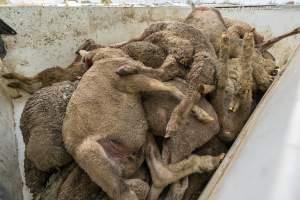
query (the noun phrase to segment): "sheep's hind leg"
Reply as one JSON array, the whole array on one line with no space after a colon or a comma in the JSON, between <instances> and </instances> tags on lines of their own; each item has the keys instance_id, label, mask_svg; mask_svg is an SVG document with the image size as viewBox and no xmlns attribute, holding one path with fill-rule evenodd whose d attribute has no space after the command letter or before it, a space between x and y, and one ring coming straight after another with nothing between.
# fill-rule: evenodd
<instances>
[{"instance_id":1,"label":"sheep's hind leg","mask_svg":"<svg viewBox=\"0 0 300 200\"><path fill-rule=\"evenodd\" d=\"M156 79L151 78L143 75L137 74L138 75L134 75L130 76L130 78L126 76L121 78L118 85L119 85L120 89L126 92L165 92L170 94L178 100L180 101L186 97L178 88L172 86L168 86L162 82ZM207 112L200 107L196 105L195 105L191 108L193 112L193 113L198 120L202 122L210 122L214 120ZM121 87L126 86L126 89Z\"/></svg>"},{"instance_id":2,"label":"sheep's hind leg","mask_svg":"<svg viewBox=\"0 0 300 200\"><path fill-rule=\"evenodd\" d=\"M32 77L32 78L24 76L14 72L10 73L7 73L2 75L3 78L8 79L13 79L17 80L7 84L8 87L19 89L22 89L31 94L32 94L39 89L40 89L40 86L35 86L40 84L37 78L36 77Z\"/></svg>"},{"instance_id":3,"label":"sheep's hind leg","mask_svg":"<svg viewBox=\"0 0 300 200\"><path fill-rule=\"evenodd\" d=\"M174 163L180 161L187 156L191 155L190 151L186 151L186 153L182 153L181 151L177 151L177 148L185 148L185 145L177 145L179 143L172 143L176 145L178 146L174 149L174 146L171 146L169 142L176 140L175 138L172 138L163 143L162 156L163 161L167 164ZM184 178L172 184L169 189L164 199L165 200L182 200L188 187L189 187L189 177L184 177Z\"/></svg>"},{"instance_id":4,"label":"sheep's hind leg","mask_svg":"<svg viewBox=\"0 0 300 200\"><path fill-rule=\"evenodd\" d=\"M147 141L146 154L146 158L147 164L149 168L153 183L153 189L151 189L149 196L153 198L150 199L156 199L152 197L158 193L158 192L163 190L163 188L170 184L175 182L189 175L197 172L199 173L208 172L213 170L217 167L224 156L224 154L215 157L213 156L201 156L191 155L186 159L182 161L178 162L174 164L165 165L157 159L158 149L155 143L155 141L152 135L148 135Z\"/></svg>"},{"instance_id":5,"label":"sheep's hind leg","mask_svg":"<svg viewBox=\"0 0 300 200\"><path fill-rule=\"evenodd\" d=\"M197 106L195 106L196 102L201 98L201 93L204 89L204 85L203 88L201 85L201 91L196 90L195 88L190 86L188 89L187 95L185 96L175 108L171 115L170 119L167 125L165 137L167 138L174 134L185 122L185 120L192 110L194 112L198 109L203 109ZM202 115L201 116L197 115L199 116L198 120L204 123L206 123L210 122L214 120L206 111L203 110L198 113Z\"/></svg>"},{"instance_id":6,"label":"sheep's hind leg","mask_svg":"<svg viewBox=\"0 0 300 200\"><path fill-rule=\"evenodd\" d=\"M28 85L22 82L18 81L13 81L15 82L11 82L7 84L7 86L13 88L17 89L21 89L25 91L30 94L32 94L37 91L37 90L41 88L41 84L38 84Z\"/></svg>"},{"instance_id":7,"label":"sheep's hind leg","mask_svg":"<svg viewBox=\"0 0 300 200\"><path fill-rule=\"evenodd\" d=\"M3 78L8 79L15 79L26 84L32 84L37 82L39 81L35 79L37 78L32 77L34 78L27 77L14 72L10 73L7 73L2 75Z\"/></svg>"},{"instance_id":8,"label":"sheep's hind leg","mask_svg":"<svg viewBox=\"0 0 300 200\"><path fill-rule=\"evenodd\" d=\"M186 118L191 111L196 102L200 99L200 93L197 91L190 89L189 90L189 91L185 98L182 99L180 103L176 106L172 113L169 121L167 125L165 137L167 138L174 134L182 125L185 121Z\"/></svg>"},{"instance_id":9,"label":"sheep's hind leg","mask_svg":"<svg viewBox=\"0 0 300 200\"><path fill-rule=\"evenodd\" d=\"M171 186L168 192L166 198L165 196L165 200L182 200L184 196L185 192L187 189L189 185L189 182L188 177L186 177L173 184Z\"/></svg>"},{"instance_id":10,"label":"sheep's hind leg","mask_svg":"<svg viewBox=\"0 0 300 200\"><path fill-rule=\"evenodd\" d=\"M262 52L270 48L276 43L285 38L293 35L298 34L300 33L300 27L299 27L295 28L295 29L291 31L281 35L273 38L263 43L256 46L256 48L257 48Z\"/></svg>"},{"instance_id":11,"label":"sheep's hind leg","mask_svg":"<svg viewBox=\"0 0 300 200\"><path fill-rule=\"evenodd\" d=\"M87 138L77 147L74 157L76 161L82 169L84 169L91 179L94 182L106 192L112 199L117 200L138 200L137 195L130 188L121 177L118 171L117 166L113 164L114 160L108 156L108 152L106 152L105 148L97 141L92 138Z\"/></svg>"},{"instance_id":12,"label":"sheep's hind leg","mask_svg":"<svg viewBox=\"0 0 300 200\"><path fill-rule=\"evenodd\" d=\"M152 77L163 81L167 81L172 79L183 74L183 71L177 63L176 59L172 55L168 55L164 61L164 63L158 68L153 68L145 66L137 66L125 65L121 66L117 69L116 73L121 76L126 76L136 74L142 74L149 75L149 77Z\"/></svg>"},{"instance_id":13,"label":"sheep's hind leg","mask_svg":"<svg viewBox=\"0 0 300 200\"><path fill-rule=\"evenodd\" d=\"M147 82L147 86L149 87L144 87L145 90L143 91L163 91L168 92L172 95L179 100L184 103L186 103L186 100L190 99L190 95L189 94L185 95L177 88L175 87L165 85L164 83L155 79L154 79L148 78L150 79L144 79L145 82ZM209 115L205 110L198 106L193 103L190 104L190 109L188 112L183 114L187 114L182 117L184 117L188 114L192 111L195 117L200 121L206 123L210 122L214 120L214 118ZM200 97L198 91L197 93L199 96L198 98L192 100L195 100L195 103ZM181 120L179 119L178 119L179 121Z\"/></svg>"}]
</instances>

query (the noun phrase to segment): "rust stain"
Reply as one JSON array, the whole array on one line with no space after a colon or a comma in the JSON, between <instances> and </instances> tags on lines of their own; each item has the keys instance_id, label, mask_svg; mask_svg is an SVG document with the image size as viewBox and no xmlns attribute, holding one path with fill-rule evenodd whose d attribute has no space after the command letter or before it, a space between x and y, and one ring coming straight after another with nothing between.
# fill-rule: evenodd
<instances>
[{"instance_id":1,"label":"rust stain","mask_svg":"<svg viewBox=\"0 0 300 200\"><path fill-rule=\"evenodd\" d=\"M146 12L143 12L142 15L137 18L137 21L141 23L146 22L148 24L155 21L153 18L153 9L151 8L147 8Z\"/></svg>"},{"instance_id":2,"label":"rust stain","mask_svg":"<svg viewBox=\"0 0 300 200\"><path fill-rule=\"evenodd\" d=\"M132 22L136 17L135 9L131 7L125 7L127 8L122 8L121 13L121 20L123 24L124 22L124 24Z\"/></svg>"}]
</instances>

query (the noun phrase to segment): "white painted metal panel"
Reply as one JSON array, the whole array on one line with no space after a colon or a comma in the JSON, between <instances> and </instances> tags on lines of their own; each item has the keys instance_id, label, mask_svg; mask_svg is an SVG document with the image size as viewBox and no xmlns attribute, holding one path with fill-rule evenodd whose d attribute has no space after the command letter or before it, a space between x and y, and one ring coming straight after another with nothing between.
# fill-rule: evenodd
<instances>
[{"instance_id":1,"label":"white painted metal panel","mask_svg":"<svg viewBox=\"0 0 300 200\"><path fill-rule=\"evenodd\" d=\"M19 166L18 163L18 158L16 136L14 133L14 120L13 105L11 99L7 95L4 90L2 85L0 83L0 199L1 199L8 195L14 200L22 200L22 184Z\"/></svg>"},{"instance_id":2,"label":"white painted metal panel","mask_svg":"<svg viewBox=\"0 0 300 200\"><path fill-rule=\"evenodd\" d=\"M299 182L300 178L300 161L299 157L300 153L300 56L300 45L283 75L272 87L242 131L241 136L236 142L222 165L199 200L213 199L216 200L251 200L255 199L264 200L300 200Z\"/></svg>"}]
</instances>

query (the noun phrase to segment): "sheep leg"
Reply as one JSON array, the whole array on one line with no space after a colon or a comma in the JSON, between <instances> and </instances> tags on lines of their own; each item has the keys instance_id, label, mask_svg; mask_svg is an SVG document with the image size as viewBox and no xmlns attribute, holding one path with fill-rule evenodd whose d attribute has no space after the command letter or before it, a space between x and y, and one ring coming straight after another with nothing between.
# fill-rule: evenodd
<instances>
[{"instance_id":1,"label":"sheep leg","mask_svg":"<svg viewBox=\"0 0 300 200\"><path fill-rule=\"evenodd\" d=\"M155 185L152 185L148 194L147 199L148 200L158 200L161 193L163 192L164 188L165 187L155 187Z\"/></svg>"},{"instance_id":2,"label":"sheep leg","mask_svg":"<svg viewBox=\"0 0 300 200\"><path fill-rule=\"evenodd\" d=\"M297 27L297 28L289 32L279 36L273 38L257 46L257 48L261 51L259 52L263 52L270 48L276 43L287 37L297 34L299 34L300 32L300 27Z\"/></svg>"},{"instance_id":3,"label":"sheep leg","mask_svg":"<svg viewBox=\"0 0 300 200\"><path fill-rule=\"evenodd\" d=\"M40 81L36 80L38 79L34 77L33 78L27 77L14 72L10 73L7 73L2 75L3 78L8 79L15 79L26 84L32 84Z\"/></svg>"},{"instance_id":4,"label":"sheep leg","mask_svg":"<svg viewBox=\"0 0 300 200\"><path fill-rule=\"evenodd\" d=\"M21 75L17 73L11 72L13 73L7 73L2 75L3 78L8 79L13 79L17 80L13 82L7 84L8 87L19 89L23 89L24 90L30 94L32 94L36 91L42 87L38 84L39 82L39 81L37 77L28 77Z\"/></svg>"},{"instance_id":5,"label":"sheep leg","mask_svg":"<svg viewBox=\"0 0 300 200\"><path fill-rule=\"evenodd\" d=\"M252 32L249 32L245 34L244 41L243 51L241 59L242 69L241 88L244 90L251 90L253 81L253 75L252 77L253 72L252 63L252 58L254 51L254 37Z\"/></svg>"},{"instance_id":6,"label":"sheep leg","mask_svg":"<svg viewBox=\"0 0 300 200\"><path fill-rule=\"evenodd\" d=\"M269 87L272 83L274 79L274 77L269 74L261 64L257 63L253 63L253 77L256 83L257 83L258 89L262 91L263 92L265 92Z\"/></svg>"},{"instance_id":7,"label":"sheep leg","mask_svg":"<svg viewBox=\"0 0 300 200\"><path fill-rule=\"evenodd\" d=\"M201 173L208 172L213 170L217 167L224 156L224 154L215 157L213 156L202 156L192 155L186 159L177 163L164 166L154 157L150 151L150 157L148 163L152 162L153 163L149 165L152 167L151 173L151 177L154 173L158 174L153 177L159 177L159 179L157 180L153 180L154 184L159 187L162 186L166 186L183 178L194 173Z\"/></svg>"},{"instance_id":8,"label":"sheep leg","mask_svg":"<svg viewBox=\"0 0 300 200\"><path fill-rule=\"evenodd\" d=\"M41 88L41 84L35 85L37 84L29 85L28 85L22 82L16 81L14 82L8 83L7 86L12 88L21 89L25 91L30 94L32 94L37 91L37 90Z\"/></svg>"},{"instance_id":9,"label":"sheep leg","mask_svg":"<svg viewBox=\"0 0 300 200\"><path fill-rule=\"evenodd\" d=\"M185 145L181 145L181 143L176 143L176 147L172 145L171 146L172 140L176 140L175 138L171 138L163 143L162 156L162 158L165 164L175 163L190 155L191 151L188 150L183 152L179 151L176 150L178 149L185 148ZM190 178L186 177L177 182L173 183L170 187L168 192L165 198L165 200L179 200L183 199L183 197L189 185L189 179Z\"/></svg>"},{"instance_id":10,"label":"sheep leg","mask_svg":"<svg viewBox=\"0 0 300 200\"><path fill-rule=\"evenodd\" d=\"M94 182L104 190L110 198L117 200L138 200L137 196L130 188L121 177L116 166L114 161L108 154L104 147L97 141L93 138L87 138L76 148L74 158L81 168L84 169L91 179Z\"/></svg>"},{"instance_id":11,"label":"sheep leg","mask_svg":"<svg viewBox=\"0 0 300 200\"><path fill-rule=\"evenodd\" d=\"M177 63L176 59L172 55L168 55L161 67L156 69L150 67L142 66L134 66L124 65L118 68L116 72L118 75L122 76L126 76L134 74L144 74L149 75L149 76L163 81L167 81L170 80L183 73L178 64Z\"/></svg>"},{"instance_id":12,"label":"sheep leg","mask_svg":"<svg viewBox=\"0 0 300 200\"><path fill-rule=\"evenodd\" d=\"M165 200L182 200L184 196L185 192L187 189L189 185L188 177L186 177L171 185L166 197L165 196Z\"/></svg>"},{"instance_id":13,"label":"sheep leg","mask_svg":"<svg viewBox=\"0 0 300 200\"><path fill-rule=\"evenodd\" d=\"M223 158L224 154L215 157L211 156L203 156L191 155L186 159L182 161L178 162L174 164L164 165L161 161L157 159L158 149L155 143L155 141L152 135L148 134L147 141L146 154L146 158L147 164L149 168L153 183L155 188L159 188L161 190L168 185L181 179L189 175L197 172L200 173L211 171L215 169Z\"/></svg>"},{"instance_id":14,"label":"sheep leg","mask_svg":"<svg viewBox=\"0 0 300 200\"><path fill-rule=\"evenodd\" d=\"M252 83L252 77L254 77L259 89L262 91L266 91L273 81L274 77L269 74L262 64L268 61L263 58L258 58L259 60L253 63L252 62L252 57L254 53L253 34L252 32L245 34L242 58L242 64L243 70L242 79L242 88L245 88L250 89L250 83ZM248 76L252 74L254 75L252 76Z\"/></svg>"},{"instance_id":15,"label":"sheep leg","mask_svg":"<svg viewBox=\"0 0 300 200\"><path fill-rule=\"evenodd\" d=\"M156 79L151 78L143 75L137 74L138 75L133 75L129 77L126 76L121 78L118 82L118 86L121 91L128 92L133 92L137 93L142 92L165 92L171 95L176 98L176 99L181 100L185 98L185 95L177 88L172 86L168 86L162 82ZM198 120L204 122L210 122L214 120L207 112L195 104L192 108L193 113ZM123 87L126 86L126 88Z\"/></svg>"},{"instance_id":16,"label":"sheep leg","mask_svg":"<svg viewBox=\"0 0 300 200\"><path fill-rule=\"evenodd\" d=\"M230 47L229 38L229 33L224 33L222 34L220 50L219 54L220 68L221 73L219 74L218 81L218 87L223 89L227 87L227 88L231 88L230 92L236 92L236 87L235 89L234 85L230 79L229 81L228 67L229 51ZM230 101L229 106L229 111L236 112L239 106L239 99L234 96L236 95L231 95L233 96Z\"/></svg>"},{"instance_id":17,"label":"sheep leg","mask_svg":"<svg viewBox=\"0 0 300 200\"><path fill-rule=\"evenodd\" d=\"M142 66L137 66L123 65L119 67L116 72L119 76L126 76L136 74L149 74L149 76L160 79L159 77L163 75L162 74L165 72L161 69L155 69L150 67Z\"/></svg>"},{"instance_id":18,"label":"sheep leg","mask_svg":"<svg viewBox=\"0 0 300 200\"><path fill-rule=\"evenodd\" d=\"M150 147L151 149L151 154L156 157L156 159L162 160L161 153L160 155L159 149L152 134L153 133L148 133L147 137L146 146L146 155L146 161L151 175L152 181L152 182L155 180L159 180L160 177L158 175L154 170L155 168L150 160L149 153L150 153ZM165 186L155 186L158 184L152 184L152 185L149 192L147 200L158 200L159 197L162 191L164 190ZM164 164L166 164L165 162Z\"/></svg>"},{"instance_id":19,"label":"sheep leg","mask_svg":"<svg viewBox=\"0 0 300 200\"><path fill-rule=\"evenodd\" d=\"M200 99L200 95L201 96L199 92L190 88L188 93L175 108L172 113L169 121L167 125L165 137L166 138L170 137L172 135L184 124L185 120L191 111L196 102Z\"/></svg>"}]
</instances>

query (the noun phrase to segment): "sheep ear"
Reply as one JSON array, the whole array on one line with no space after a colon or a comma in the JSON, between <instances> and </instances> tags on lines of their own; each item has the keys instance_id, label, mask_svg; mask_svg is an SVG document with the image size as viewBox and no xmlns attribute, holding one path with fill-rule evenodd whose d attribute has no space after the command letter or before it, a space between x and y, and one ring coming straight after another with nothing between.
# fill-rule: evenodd
<instances>
[{"instance_id":1,"label":"sheep ear","mask_svg":"<svg viewBox=\"0 0 300 200\"><path fill-rule=\"evenodd\" d=\"M81 56L82 57L81 62L85 63L88 67L92 66L93 65L92 58L91 56L88 56L89 52L85 50L80 50L79 53Z\"/></svg>"},{"instance_id":2,"label":"sheep ear","mask_svg":"<svg viewBox=\"0 0 300 200\"><path fill-rule=\"evenodd\" d=\"M84 50L80 50L79 52L80 56L85 57L88 53L88 51Z\"/></svg>"}]
</instances>

